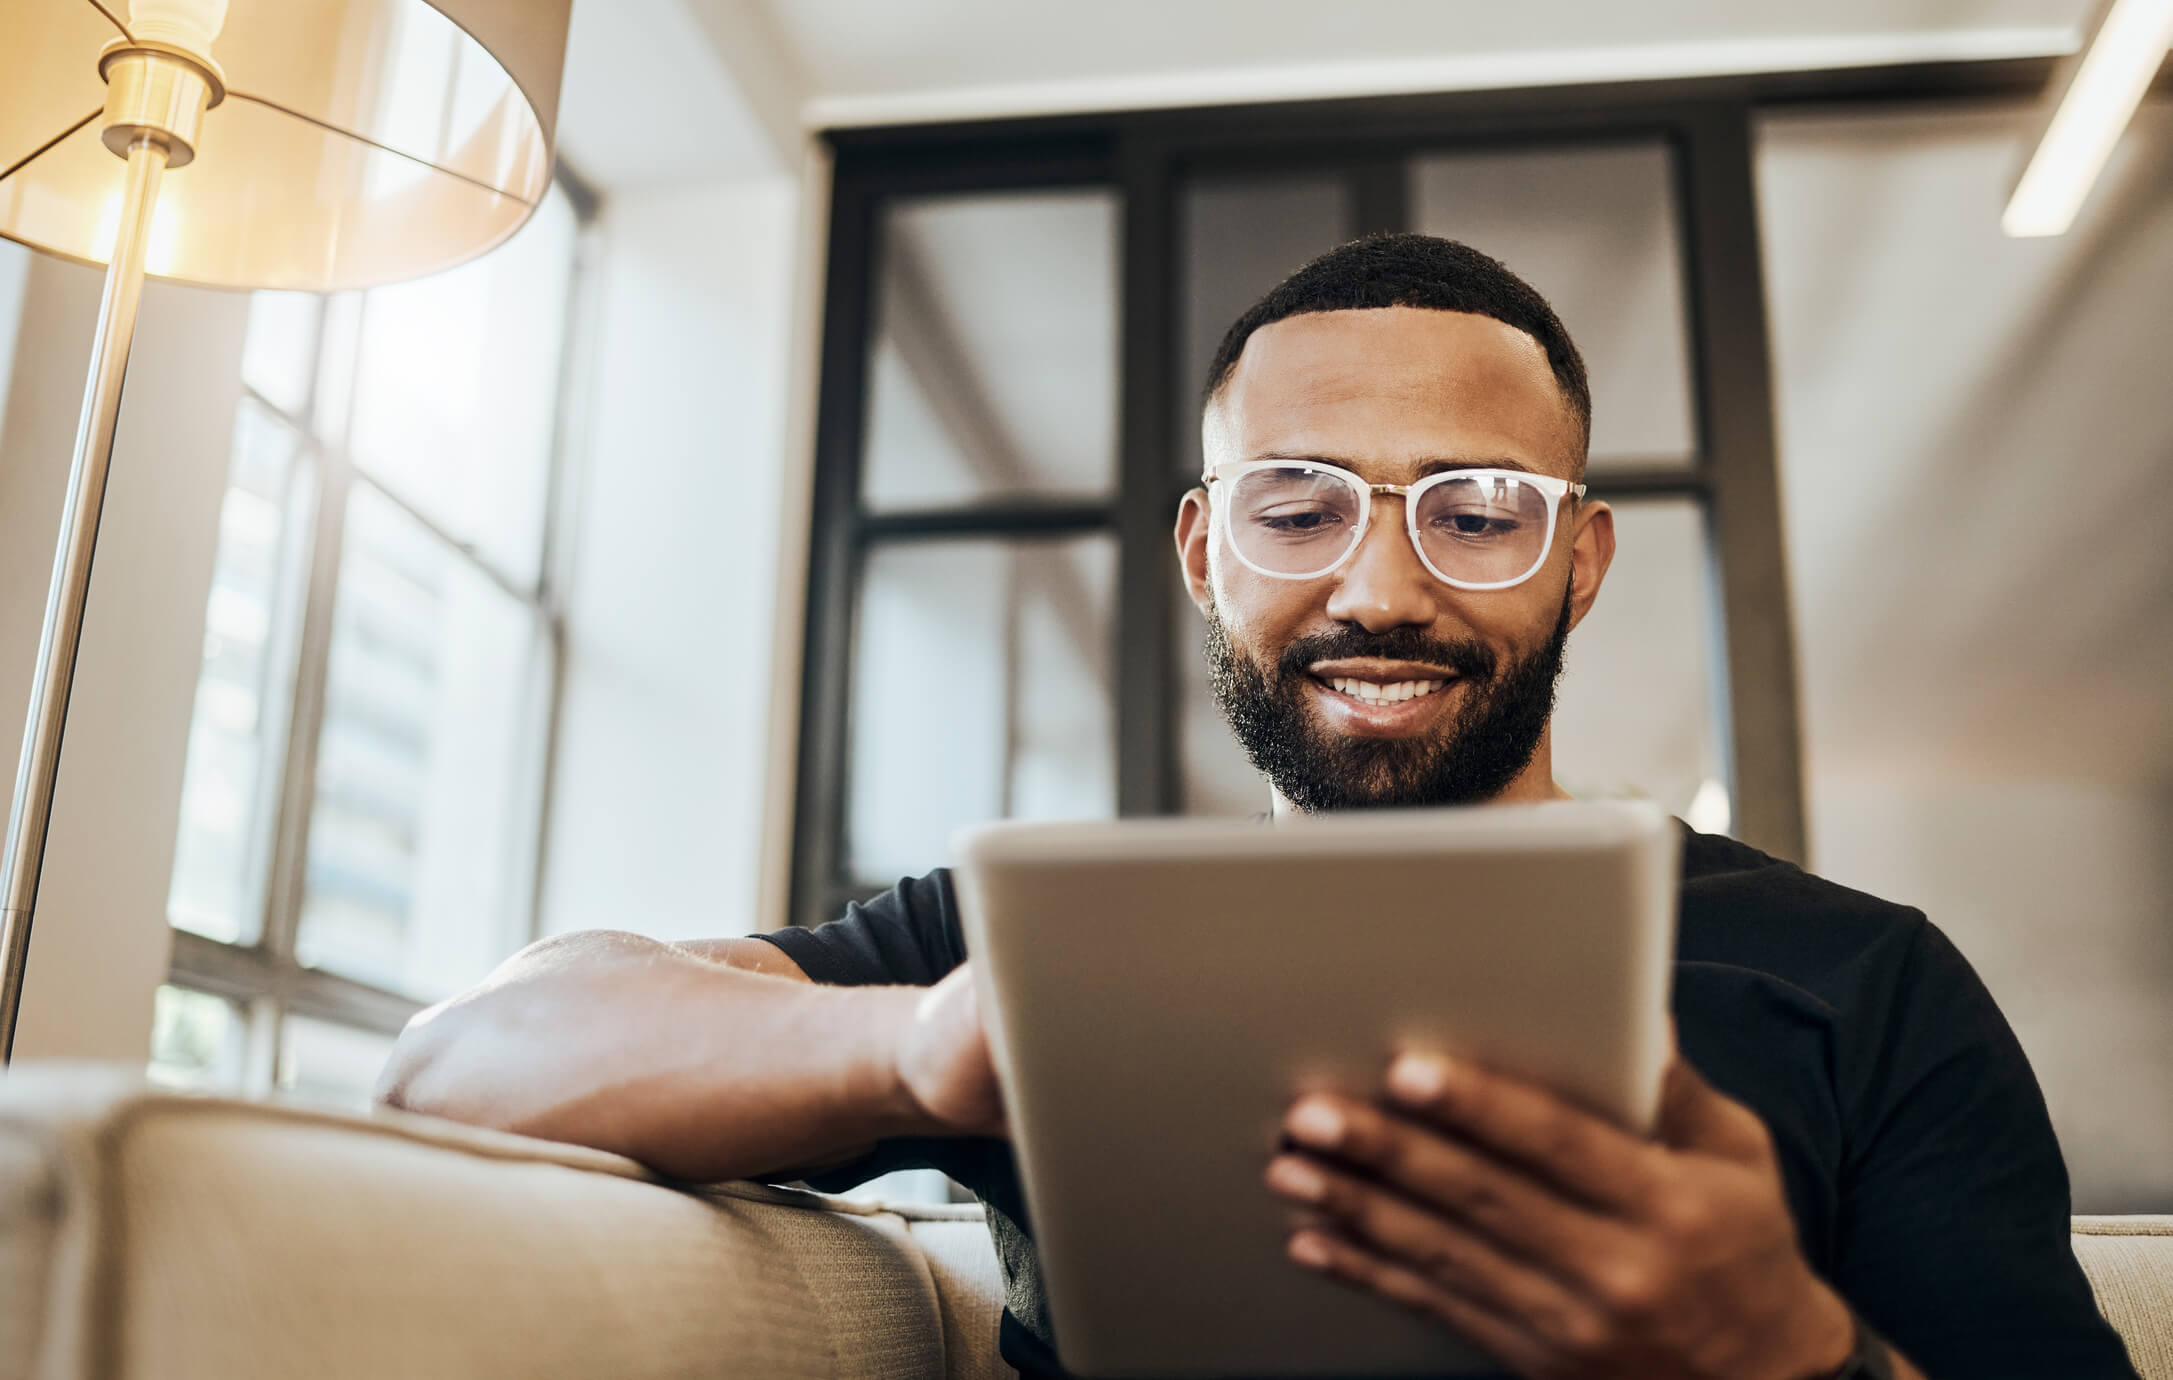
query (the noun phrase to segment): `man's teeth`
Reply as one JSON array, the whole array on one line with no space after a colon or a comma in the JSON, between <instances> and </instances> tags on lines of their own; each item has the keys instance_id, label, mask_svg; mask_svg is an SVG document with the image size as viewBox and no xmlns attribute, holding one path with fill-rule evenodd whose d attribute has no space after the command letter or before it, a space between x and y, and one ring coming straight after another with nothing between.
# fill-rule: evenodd
<instances>
[{"instance_id":1,"label":"man's teeth","mask_svg":"<svg viewBox=\"0 0 2173 1380\"><path fill-rule=\"evenodd\" d=\"M1417 680L1383 684L1352 678L1333 678L1328 682L1339 693L1368 702L1388 703L1401 701L1433 693L1447 684L1446 680Z\"/></svg>"}]
</instances>

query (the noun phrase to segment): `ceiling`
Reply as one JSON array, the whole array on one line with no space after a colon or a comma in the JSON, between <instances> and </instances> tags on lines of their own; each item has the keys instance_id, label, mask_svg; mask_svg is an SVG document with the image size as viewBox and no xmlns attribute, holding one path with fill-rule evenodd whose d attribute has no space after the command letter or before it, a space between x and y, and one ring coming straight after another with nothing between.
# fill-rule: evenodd
<instances>
[{"instance_id":1,"label":"ceiling","mask_svg":"<svg viewBox=\"0 0 2173 1380\"><path fill-rule=\"evenodd\" d=\"M807 74L810 104L824 123L890 120L905 114L1186 103L1244 97L1540 82L1607 70L1673 76L1725 66L1794 67L1853 50L1857 61L1878 61L1881 54L2060 45L2086 14L2090 0L1841 0L1815 4L1762 0L1531 0L1515 5L1489 0L1144 0L917 0L773 0L772 12Z\"/></svg>"},{"instance_id":2,"label":"ceiling","mask_svg":"<svg viewBox=\"0 0 2173 1380\"><path fill-rule=\"evenodd\" d=\"M575 0L561 127L561 146L583 174L606 190L794 169L804 128L931 119L1640 78L2054 53L2074 47L2092 0L1639 0L1530 0L1513 6L1486 0L1068 0Z\"/></svg>"}]
</instances>

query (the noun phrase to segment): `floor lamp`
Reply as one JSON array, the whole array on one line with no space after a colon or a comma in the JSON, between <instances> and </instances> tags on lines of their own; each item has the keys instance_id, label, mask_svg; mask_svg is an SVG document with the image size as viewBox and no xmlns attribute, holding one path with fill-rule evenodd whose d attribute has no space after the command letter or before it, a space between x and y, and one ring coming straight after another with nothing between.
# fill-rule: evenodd
<instances>
[{"instance_id":1,"label":"floor lamp","mask_svg":"<svg viewBox=\"0 0 2173 1380\"><path fill-rule=\"evenodd\" d=\"M428 275L480 254L518 230L548 190L569 0L0 0L0 237L107 270L0 869L0 1064L11 1055L79 639L124 377L145 275L218 288L337 292Z\"/></svg>"}]
</instances>

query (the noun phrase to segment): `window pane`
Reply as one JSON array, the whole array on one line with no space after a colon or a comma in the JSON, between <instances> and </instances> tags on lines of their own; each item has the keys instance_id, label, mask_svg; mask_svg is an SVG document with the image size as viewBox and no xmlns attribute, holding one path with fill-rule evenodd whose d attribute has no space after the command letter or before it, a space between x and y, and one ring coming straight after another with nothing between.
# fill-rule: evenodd
<instances>
[{"instance_id":1,"label":"window pane","mask_svg":"<svg viewBox=\"0 0 2173 1380\"><path fill-rule=\"evenodd\" d=\"M1344 178L1319 175L1294 177L1220 176L1192 178L1179 200L1182 271L1182 343L1178 366L1182 370L1175 405L1179 432L1173 452L1184 478L1195 479L1202 470L1199 403L1211 359L1230 326L1261 296L1304 263L1351 237L1355 214Z\"/></svg>"},{"instance_id":2,"label":"window pane","mask_svg":"<svg viewBox=\"0 0 2173 1380\"><path fill-rule=\"evenodd\" d=\"M966 541L882 546L868 560L861 600L854 672L848 827L850 877L889 882L948 862L950 835L961 826L994 819L1107 817L1115 807L1110 624L1116 569L1114 540L1094 535L1062 541Z\"/></svg>"},{"instance_id":3,"label":"window pane","mask_svg":"<svg viewBox=\"0 0 2173 1380\"><path fill-rule=\"evenodd\" d=\"M297 462L298 438L263 408L245 399L240 406L206 618L203 656L193 709L169 902L172 924L226 942L252 942L260 931L265 878L293 688L294 662L312 510L311 470Z\"/></svg>"},{"instance_id":4,"label":"window pane","mask_svg":"<svg viewBox=\"0 0 2173 1380\"><path fill-rule=\"evenodd\" d=\"M1593 403L1592 469L1600 472L1612 466L1689 466L1697 449L1672 161L1668 146L1655 143L1437 155L1414 160L1412 180L1413 224L1422 232L1461 240L1505 263L1547 297L1586 360Z\"/></svg>"},{"instance_id":5,"label":"window pane","mask_svg":"<svg viewBox=\"0 0 2173 1380\"><path fill-rule=\"evenodd\" d=\"M869 368L864 495L871 510L921 508L1003 497L1103 498L1114 486L1116 437L1118 201L1105 190L1068 190L904 200L888 208L881 223L880 279Z\"/></svg>"},{"instance_id":6,"label":"window pane","mask_svg":"<svg viewBox=\"0 0 2173 1380\"><path fill-rule=\"evenodd\" d=\"M540 634L536 616L367 484L357 484L349 500L309 834L306 893L296 945L302 961L432 1001L478 979L526 938L524 871L532 832L530 775L537 742Z\"/></svg>"},{"instance_id":7,"label":"window pane","mask_svg":"<svg viewBox=\"0 0 2173 1380\"><path fill-rule=\"evenodd\" d=\"M154 1025L147 1076L152 1083L171 1088L232 1092L240 1089L244 1042L245 1018L240 1006L222 997L165 984L154 995Z\"/></svg>"},{"instance_id":8,"label":"window pane","mask_svg":"<svg viewBox=\"0 0 2173 1380\"><path fill-rule=\"evenodd\" d=\"M371 292L363 304L350 446L359 466L520 583L537 578L567 305L577 227L571 207L555 187L533 219L509 243L467 266L418 282Z\"/></svg>"},{"instance_id":9,"label":"window pane","mask_svg":"<svg viewBox=\"0 0 2173 1380\"><path fill-rule=\"evenodd\" d=\"M323 299L310 293L261 292L252 294L242 367L244 382L278 408L295 418L304 417L310 403L310 382L315 363L318 321Z\"/></svg>"},{"instance_id":10,"label":"window pane","mask_svg":"<svg viewBox=\"0 0 2173 1380\"><path fill-rule=\"evenodd\" d=\"M1255 816L1271 808L1271 791L1265 780L1252 766L1211 694L1204 646L1206 622L1179 581L1174 591L1172 662L1176 673L1178 700L1175 728L1178 740L1181 812L1189 815Z\"/></svg>"},{"instance_id":11,"label":"window pane","mask_svg":"<svg viewBox=\"0 0 2173 1380\"><path fill-rule=\"evenodd\" d=\"M1703 829L1726 832L1730 804L1718 715L1714 712L1717 597L1713 589L1704 516L1692 500L1615 501L1618 551L1591 613L1571 636L1552 729L1556 780L1580 798L1633 797L1649 799Z\"/></svg>"},{"instance_id":12,"label":"window pane","mask_svg":"<svg viewBox=\"0 0 2173 1380\"><path fill-rule=\"evenodd\" d=\"M394 1043L390 1037L374 1032L291 1014L282 1021L275 1083L280 1091L317 1104L359 1110L369 1107L373 1088Z\"/></svg>"}]
</instances>

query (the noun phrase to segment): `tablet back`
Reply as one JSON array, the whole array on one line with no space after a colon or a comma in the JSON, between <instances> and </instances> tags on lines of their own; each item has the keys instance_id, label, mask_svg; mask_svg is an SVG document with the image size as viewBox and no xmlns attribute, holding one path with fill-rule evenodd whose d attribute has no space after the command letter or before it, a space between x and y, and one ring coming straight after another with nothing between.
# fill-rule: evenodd
<instances>
[{"instance_id":1,"label":"tablet back","mask_svg":"<svg viewBox=\"0 0 2173 1380\"><path fill-rule=\"evenodd\" d=\"M1293 1092L1317 1086L1375 1095L1391 1049L1406 1042L1435 1046L1547 1084L1631 1127L1650 1127L1668 1043L1666 1015L1680 842L1669 820L1649 806L1568 803L1354 814L1270 824L1195 820L991 826L962 836L957 881L967 938L1007 1105L1060 1356L1084 1377L1389 1376L1486 1371L1490 1363L1439 1326L1300 1269L1283 1254L1292 1214L1261 1182Z\"/></svg>"}]
</instances>

